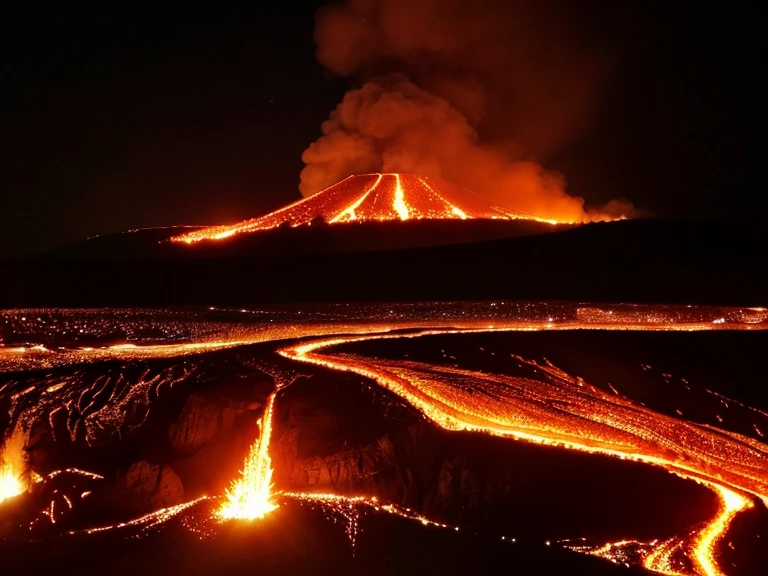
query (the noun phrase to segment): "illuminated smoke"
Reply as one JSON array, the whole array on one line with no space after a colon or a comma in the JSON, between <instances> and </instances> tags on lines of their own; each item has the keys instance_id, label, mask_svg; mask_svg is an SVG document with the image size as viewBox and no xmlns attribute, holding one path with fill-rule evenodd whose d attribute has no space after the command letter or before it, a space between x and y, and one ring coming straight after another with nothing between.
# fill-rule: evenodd
<instances>
[{"instance_id":1,"label":"illuminated smoke","mask_svg":"<svg viewBox=\"0 0 768 576\"><path fill-rule=\"evenodd\" d=\"M349 91L322 127L323 135L304 152L300 191L307 197L354 173L403 172L443 178L515 209L543 218L578 221L620 216L631 212L631 204L615 201L600 209L585 209L583 199L567 195L563 176L544 169L531 157L548 153L580 134L596 101L596 90L607 66L599 58L581 49L548 3L534 3L455 0L351 0L319 11L315 33L318 60L333 73L363 81L360 87Z\"/></svg>"}]
</instances>

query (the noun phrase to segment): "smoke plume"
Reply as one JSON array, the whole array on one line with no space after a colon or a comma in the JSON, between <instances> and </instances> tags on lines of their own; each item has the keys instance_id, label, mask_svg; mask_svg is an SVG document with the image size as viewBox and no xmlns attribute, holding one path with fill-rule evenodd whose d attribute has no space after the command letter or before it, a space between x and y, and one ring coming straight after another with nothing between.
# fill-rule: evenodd
<instances>
[{"instance_id":1,"label":"smoke plume","mask_svg":"<svg viewBox=\"0 0 768 576\"><path fill-rule=\"evenodd\" d=\"M580 221L623 215L632 208L628 203L616 201L598 209L585 209L583 199L567 195L563 176L545 169L532 158L545 156L579 135L588 122L607 63L583 48L569 33L561 3L492 0L351 0L321 9L316 16L317 59L333 74L355 79L360 86L348 92L321 128L323 135L304 152L300 188L304 196L312 195L349 175L370 172L410 172L440 177L493 199L509 207L541 217Z\"/></svg>"}]
</instances>

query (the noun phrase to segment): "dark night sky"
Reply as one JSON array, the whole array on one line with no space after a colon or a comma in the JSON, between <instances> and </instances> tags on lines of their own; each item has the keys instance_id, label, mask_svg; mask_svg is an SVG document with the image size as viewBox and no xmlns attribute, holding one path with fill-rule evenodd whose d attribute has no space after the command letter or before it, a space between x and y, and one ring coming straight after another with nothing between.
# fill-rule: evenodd
<instances>
[{"instance_id":1,"label":"dark night sky","mask_svg":"<svg viewBox=\"0 0 768 576\"><path fill-rule=\"evenodd\" d=\"M350 81L330 78L315 61L312 31L316 3L252 2L244 6L117 8L111 3L42 9L29 3L18 3L12 12L0 13L0 99L0 192L0 256L21 255L101 233L148 226L225 222L255 216L299 198L297 187L303 149L319 136L319 126L350 86ZM573 21L596 48L614 56L616 64L601 93L598 111L585 134L542 162L566 175L569 192L596 203L623 196L663 217L763 217L765 187L758 173L761 136L757 121L766 99L758 90L764 65L759 18L734 2L718 8L655 8L654 3L591 1L579 2Z\"/></svg>"}]
</instances>

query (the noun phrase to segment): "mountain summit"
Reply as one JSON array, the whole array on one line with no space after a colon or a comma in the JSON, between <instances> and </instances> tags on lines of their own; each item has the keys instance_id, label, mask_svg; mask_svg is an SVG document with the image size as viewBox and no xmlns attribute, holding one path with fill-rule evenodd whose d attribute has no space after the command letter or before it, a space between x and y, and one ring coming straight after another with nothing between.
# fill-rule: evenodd
<instances>
[{"instance_id":1,"label":"mountain summit","mask_svg":"<svg viewBox=\"0 0 768 576\"><path fill-rule=\"evenodd\" d=\"M454 186L440 179L408 174L387 173L377 174L354 175L312 196L302 199L263 216L230 225L207 227L177 236L171 239L176 242L194 243L203 240L218 240L238 234L262 231L285 225L294 227L309 224L319 219L330 224L350 222L386 221L399 220L488 219L500 220L535 220L555 224L556 222L541 219L497 205L491 200L473 192Z\"/></svg>"}]
</instances>

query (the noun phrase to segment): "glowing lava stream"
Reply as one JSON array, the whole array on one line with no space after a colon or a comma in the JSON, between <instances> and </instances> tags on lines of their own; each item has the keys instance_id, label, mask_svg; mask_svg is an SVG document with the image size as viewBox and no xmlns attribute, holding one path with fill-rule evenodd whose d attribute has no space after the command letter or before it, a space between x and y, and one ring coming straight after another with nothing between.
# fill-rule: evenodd
<instances>
[{"instance_id":1,"label":"glowing lava stream","mask_svg":"<svg viewBox=\"0 0 768 576\"><path fill-rule=\"evenodd\" d=\"M262 419L259 424L260 428L260 436L253 445L246 460L241 474L241 478L233 482L226 494L226 501L218 511L218 516L223 519L245 519L250 520L261 518L279 506L275 501L272 492L272 476L273 472L269 449L272 430L272 421L274 405L277 392L273 392L268 399Z\"/></svg>"},{"instance_id":2,"label":"glowing lava stream","mask_svg":"<svg viewBox=\"0 0 768 576\"><path fill-rule=\"evenodd\" d=\"M204 240L221 240L238 234L269 230L285 224L294 227L311 224L316 218L321 218L330 224L354 221L359 222L417 220L485 219L490 220L526 220L550 224L575 223L572 218L562 220L537 216L501 206L479 194L454 186L437 178L399 173L378 173L351 176L311 196L306 197L266 215L232 224L206 227L180 234L171 238L172 242L191 244Z\"/></svg>"},{"instance_id":3,"label":"glowing lava stream","mask_svg":"<svg viewBox=\"0 0 768 576\"><path fill-rule=\"evenodd\" d=\"M721 500L721 511L697 533L690 550L696 573L707 576L723 576L715 560L716 548L737 512L753 506L747 494L758 497L768 504L768 447L745 437L697 426L691 423L662 415L617 396L610 396L586 383L578 382L554 366L537 364L517 358L547 375L545 382L406 361L383 360L343 353L319 353L325 349L343 344L371 340L466 332L462 330L428 330L410 334L388 334L332 337L288 346L278 350L284 357L340 371L350 371L371 379L410 403L431 420L445 429L475 431L650 464L711 488ZM450 382L481 382L488 395L471 394L460 386L450 386ZM675 573L661 568L651 552L647 558L647 568L669 574Z\"/></svg>"},{"instance_id":4,"label":"glowing lava stream","mask_svg":"<svg viewBox=\"0 0 768 576\"><path fill-rule=\"evenodd\" d=\"M408 206L405 202L404 192L401 183L400 176L399 174L395 176L396 182L393 206L394 211L398 214L400 220L407 220L409 216Z\"/></svg>"},{"instance_id":5,"label":"glowing lava stream","mask_svg":"<svg viewBox=\"0 0 768 576\"><path fill-rule=\"evenodd\" d=\"M697 536L694 551L694 563L702 574L713 575L719 575L723 574L715 562L716 544L726 533L734 517L741 511L754 506L751 502L739 494L721 485L710 483L710 487L718 493L722 502L721 509L718 514Z\"/></svg>"},{"instance_id":6,"label":"glowing lava stream","mask_svg":"<svg viewBox=\"0 0 768 576\"><path fill-rule=\"evenodd\" d=\"M383 175L379 174L375 182L366 190L364 194L353 203L328 221L331 223L335 223L340 221L353 220L357 220L357 215L355 211L366 200L370 194L380 183Z\"/></svg>"}]
</instances>

